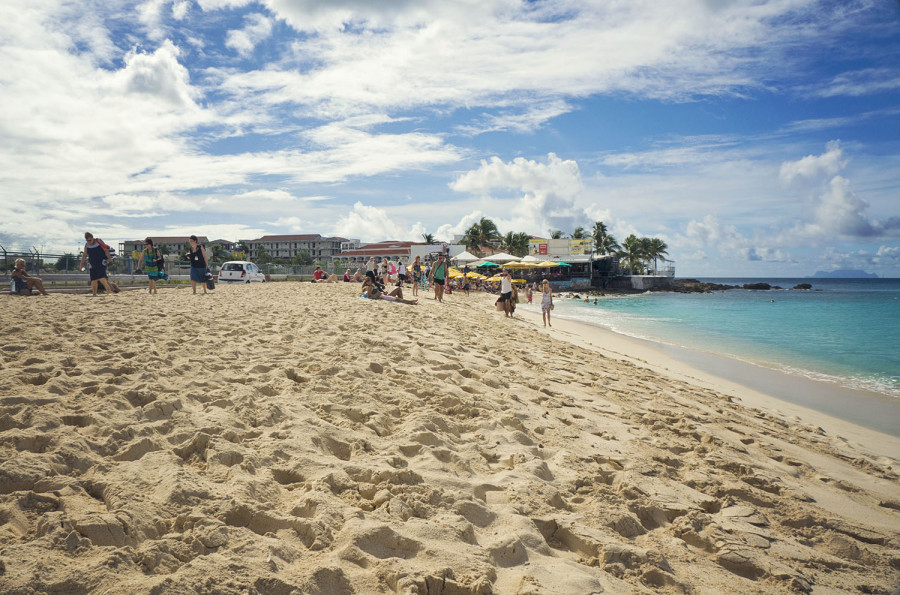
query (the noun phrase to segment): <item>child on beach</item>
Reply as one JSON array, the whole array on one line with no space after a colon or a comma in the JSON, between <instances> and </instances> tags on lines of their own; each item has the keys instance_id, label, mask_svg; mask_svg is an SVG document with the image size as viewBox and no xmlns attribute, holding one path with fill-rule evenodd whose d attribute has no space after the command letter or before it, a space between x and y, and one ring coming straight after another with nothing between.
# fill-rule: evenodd
<instances>
[{"instance_id":1,"label":"child on beach","mask_svg":"<svg viewBox=\"0 0 900 595\"><path fill-rule=\"evenodd\" d=\"M145 248L142 254L142 267L149 280L149 294L158 294L156 284L157 279L161 279L162 275L159 267L159 263L162 259L159 249L154 247L153 240L149 237L145 239Z\"/></svg>"},{"instance_id":2,"label":"child on beach","mask_svg":"<svg viewBox=\"0 0 900 595\"><path fill-rule=\"evenodd\" d=\"M15 292L20 295L26 295L26 289L29 294L32 289L36 289L44 296L48 295L43 286L42 279L30 276L25 269L25 260L20 258L15 261L15 268L12 272L12 277L15 283Z\"/></svg>"}]
</instances>

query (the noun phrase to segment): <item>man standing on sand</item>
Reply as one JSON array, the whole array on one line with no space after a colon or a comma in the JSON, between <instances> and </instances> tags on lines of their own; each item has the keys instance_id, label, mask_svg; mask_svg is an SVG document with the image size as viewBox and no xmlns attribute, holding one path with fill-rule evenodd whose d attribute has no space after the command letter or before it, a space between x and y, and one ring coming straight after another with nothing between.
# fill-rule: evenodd
<instances>
[{"instance_id":1,"label":"man standing on sand","mask_svg":"<svg viewBox=\"0 0 900 595\"><path fill-rule=\"evenodd\" d=\"M448 273L447 265L445 260L443 254L438 254L435 264L431 269L429 279L434 284L434 299L439 302L442 302L445 284Z\"/></svg>"},{"instance_id":2,"label":"man standing on sand","mask_svg":"<svg viewBox=\"0 0 900 595\"><path fill-rule=\"evenodd\" d=\"M503 309L507 318L512 317L512 286L509 272L506 270L501 271L501 292L499 302L503 305Z\"/></svg>"}]
</instances>

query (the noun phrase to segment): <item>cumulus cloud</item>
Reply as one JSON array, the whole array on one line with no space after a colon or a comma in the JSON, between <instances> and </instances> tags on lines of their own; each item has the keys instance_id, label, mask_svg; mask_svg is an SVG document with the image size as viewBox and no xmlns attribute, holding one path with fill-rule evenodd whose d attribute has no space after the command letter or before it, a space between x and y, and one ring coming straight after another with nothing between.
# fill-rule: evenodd
<instances>
[{"instance_id":1,"label":"cumulus cloud","mask_svg":"<svg viewBox=\"0 0 900 595\"><path fill-rule=\"evenodd\" d=\"M335 226L335 234L347 238L357 238L367 242L379 241L388 239L406 241L421 241L422 234L426 233L425 227L418 222L408 226L404 223L393 218L386 209L365 205L361 202L356 202L351 211L344 216L340 217Z\"/></svg>"},{"instance_id":2,"label":"cumulus cloud","mask_svg":"<svg viewBox=\"0 0 900 595\"><path fill-rule=\"evenodd\" d=\"M510 228L534 234L545 234L550 229L572 229L589 224L584 212L576 207L575 199L584 188L578 164L572 160L564 160L550 152L545 163L521 158L506 162L497 157L482 161L480 167L460 176L449 185L455 191L487 196L495 190L519 192L509 214L503 218Z\"/></svg>"},{"instance_id":3,"label":"cumulus cloud","mask_svg":"<svg viewBox=\"0 0 900 595\"><path fill-rule=\"evenodd\" d=\"M794 225L785 236L803 240L824 240L839 236L850 238L869 238L895 234L900 228L900 218L895 216L882 220L870 218L867 213L869 203L855 195L851 188L850 180L837 174L849 164L836 140L826 146L826 152L821 155L809 155L797 161L783 163L780 172L781 181L790 182L801 179L818 185L820 189L812 201L812 208L807 210L811 215L810 219Z\"/></svg>"},{"instance_id":4,"label":"cumulus cloud","mask_svg":"<svg viewBox=\"0 0 900 595\"><path fill-rule=\"evenodd\" d=\"M799 160L784 162L781 167L779 176L783 182L790 183L798 179L815 180L825 176L833 176L846 167L847 161L844 157L839 141L831 141L826 146L826 152L820 155L809 155Z\"/></svg>"}]
</instances>

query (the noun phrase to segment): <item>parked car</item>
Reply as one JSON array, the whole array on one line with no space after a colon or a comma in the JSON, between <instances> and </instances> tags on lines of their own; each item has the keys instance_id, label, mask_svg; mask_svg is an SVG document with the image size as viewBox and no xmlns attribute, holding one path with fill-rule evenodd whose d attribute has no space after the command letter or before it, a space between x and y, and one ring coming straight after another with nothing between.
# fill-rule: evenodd
<instances>
[{"instance_id":1,"label":"parked car","mask_svg":"<svg viewBox=\"0 0 900 595\"><path fill-rule=\"evenodd\" d=\"M221 268L218 275L218 279L220 283L241 282L239 283L265 282L266 277L255 263L244 261L230 261L224 263Z\"/></svg>"}]
</instances>

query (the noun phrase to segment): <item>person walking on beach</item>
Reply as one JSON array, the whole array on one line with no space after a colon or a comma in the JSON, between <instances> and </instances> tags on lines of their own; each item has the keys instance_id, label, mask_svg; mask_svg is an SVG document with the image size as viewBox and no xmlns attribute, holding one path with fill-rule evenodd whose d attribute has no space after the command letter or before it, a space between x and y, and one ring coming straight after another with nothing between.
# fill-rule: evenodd
<instances>
[{"instance_id":1,"label":"person walking on beach","mask_svg":"<svg viewBox=\"0 0 900 595\"><path fill-rule=\"evenodd\" d=\"M375 259L374 257L370 257L365 266L365 270L367 274L371 272L371 273L375 273L376 271L376 264Z\"/></svg>"},{"instance_id":2,"label":"person walking on beach","mask_svg":"<svg viewBox=\"0 0 900 595\"><path fill-rule=\"evenodd\" d=\"M190 247L187 257L190 262L190 277L193 294L197 294L196 287L198 282L201 285L203 294L207 294L206 279L206 273L208 269L208 258L204 247L199 244L197 236L191 235L189 239Z\"/></svg>"},{"instance_id":3,"label":"person walking on beach","mask_svg":"<svg viewBox=\"0 0 900 595\"><path fill-rule=\"evenodd\" d=\"M25 269L26 260L20 258L15 260L15 267L12 272L12 276L15 286L15 293L21 295L27 293L23 290L29 290L36 289L44 296L48 295L44 288L42 279L29 275Z\"/></svg>"},{"instance_id":4,"label":"person walking on beach","mask_svg":"<svg viewBox=\"0 0 900 595\"><path fill-rule=\"evenodd\" d=\"M542 294L541 304L542 318L545 327L553 325L550 322L550 312L553 308L552 295L552 290L547 279L543 279L541 288Z\"/></svg>"},{"instance_id":5,"label":"person walking on beach","mask_svg":"<svg viewBox=\"0 0 900 595\"><path fill-rule=\"evenodd\" d=\"M501 281L500 296L498 301L502 304L505 315L505 317L509 318L513 316L512 311L512 295L513 291L509 273L507 270L503 270L500 275L501 277Z\"/></svg>"},{"instance_id":6,"label":"person walking on beach","mask_svg":"<svg viewBox=\"0 0 900 595\"><path fill-rule=\"evenodd\" d=\"M421 257L417 255L415 258L411 268L412 268L413 286L413 295L416 296L418 295L418 289L419 285L422 281L422 277L423 273L420 258Z\"/></svg>"},{"instance_id":7,"label":"person walking on beach","mask_svg":"<svg viewBox=\"0 0 900 595\"><path fill-rule=\"evenodd\" d=\"M148 237L145 240L145 248L142 253L142 261L139 266L143 268L144 273L147 274L149 281L149 294L157 294L156 281L162 278L163 273L160 266L160 262L163 258L158 248L155 248L152 239Z\"/></svg>"},{"instance_id":8,"label":"person walking on beach","mask_svg":"<svg viewBox=\"0 0 900 595\"><path fill-rule=\"evenodd\" d=\"M92 295L96 297L98 290L98 285L102 285L108 293L113 293L113 289L108 280L107 265L111 259L108 247L99 238L95 238L90 232L85 232L84 236L86 241L79 267L84 271L85 260L88 261L91 284Z\"/></svg>"},{"instance_id":9,"label":"person walking on beach","mask_svg":"<svg viewBox=\"0 0 900 595\"><path fill-rule=\"evenodd\" d=\"M434 286L434 299L439 302L442 302L445 284L448 272L446 263L442 254L439 254L433 267L431 268L429 280Z\"/></svg>"}]
</instances>

